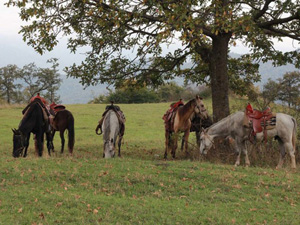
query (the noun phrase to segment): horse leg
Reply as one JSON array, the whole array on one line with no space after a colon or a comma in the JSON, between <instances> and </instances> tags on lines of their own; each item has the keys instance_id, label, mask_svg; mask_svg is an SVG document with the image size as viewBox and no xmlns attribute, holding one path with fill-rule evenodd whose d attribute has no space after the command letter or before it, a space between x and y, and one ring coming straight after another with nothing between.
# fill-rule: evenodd
<instances>
[{"instance_id":1,"label":"horse leg","mask_svg":"<svg viewBox=\"0 0 300 225\"><path fill-rule=\"evenodd\" d=\"M245 163L246 167L250 166L250 161L248 156L248 152L246 147L244 143L243 145L243 149L242 147L243 151L243 152L245 156Z\"/></svg>"},{"instance_id":2,"label":"horse leg","mask_svg":"<svg viewBox=\"0 0 300 225\"><path fill-rule=\"evenodd\" d=\"M64 135L64 131L60 131L61 145L61 155L64 151L65 140Z\"/></svg>"},{"instance_id":3,"label":"horse leg","mask_svg":"<svg viewBox=\"0 0 300 225\"><path fill-rule=\"evenodd\" d=\"M56 131L55 129L52 129L52 142L53 142ZM54 145L52 145L52 152L55 152L54 147Z\"/></svg>"},{"instance_id":4,"label":"horse leg","mask_svg":"<svg viewBox=\"0 0 300 225\"><path fill-rule=\"evenodd\" d=\"M175 139L172 140L172 150L171 153L174 160L175 158L176 153L178 138L178 134L175 134L174 137L171 137Z\"/></svg>"},{"instance_id":5,"label":"horse leg","mask_svg":"<svg viewBox=\"0 0 300 225\"><path fill-rule=\"evenodd\" d=\"M51 150L53 150L53 147L52 136L51 132L46 132L47 146L48 151L48 155L51 156Z\"/></svg>"},{"instance_id":6,"label":"horse leg","mask_svg":"<svg viewBox=\"0 0 300 225\"><path fill-rule=\"evenodd\" d=\"M41 157L43 152L43 137L44 137L43 133L39 133L35 135L36 140L36 144L38 152L38 156Z\"/></svg>"},{"instance_id":7,"label":"horse leg","mask_svg":"<svg viewBox=\"0 0 300 225\"><path fill-rule=\"evenodd\" d=\"M284 150L283 148L284 153L283 158L287 151L289 153L291 160L291 167L292 169L296 169L296 164L294 150L292 143L287 143L287 142L283 144L283 146ZM283 159L282 157L281 164L281 168L283 163Z\"/></svg>"},{"instance_id":8,"label":"horse leg","mask_svg":"<svg viewBox=\"0 0 300 225\"><path fill-rule=\"evenodd\" d=\"M25 158L27 155L27 151L29 146L30 134L30 132L25 139L25 148L23 156Z\"/></svg>"},{"instance_id":9,"label":"horse leg","mask_svg":"<svg viewBox=\"0 0 300 225\"><path fill-rule=\"evenodd\" d=\"M189 155L188 148L188 140L190 132L190 129L188 129L184 134L185 148L185 153L187 157Z\"/></svg>"},{"instance_id":10,"label":"horse leg","mask_svg":"<svg viewBox=\"0 0 300 225\"><path fill-rule=\"evenodd\" d=\"M276 167L276 169L278 169L282 168L282 167L284 160L286 154L284 144L281 140L282 139L278 139L280 154L280 156L278 164Z\"/></svg>"},{"instance_id":11,"label":"horse leg","mask_svg":"<svg viewBox=\"0 0 300 225\"><path fill-rule=\"evenodd\" d=\"M182 139L181 146L181 151L183 151L183 149L185 142L185 134Z\"/></svg>"},{"instance_id":12,"label":"horse leg","mask_svg":"<svg viewBox=\"0 0 300 225\"><path fill-rule=\"evenodd\" d=\"M170 143L170 132L166 131L165 131L165 148L164 159L167 159L167 156Z\"/></svg>"},{"instance_id":13,"label":"horse leg","mask_svg":"<svg viewBox=\"0 0 300 225\"><path fill-rule=\"evenodd\" d=\"M123 136L119 136L118 145L118 157L121 157L121 142L123 138Z\"/></svg>"},{"instance_id":14,"label":"horse leg","mask_svg":"<svg viewBox=\"0 0 300 225\"><path fill-rule=\"evenodd\" d=\"M196 137L198 149L200 146L200 132L196 131Z\"/></svg>"}]
</instances>

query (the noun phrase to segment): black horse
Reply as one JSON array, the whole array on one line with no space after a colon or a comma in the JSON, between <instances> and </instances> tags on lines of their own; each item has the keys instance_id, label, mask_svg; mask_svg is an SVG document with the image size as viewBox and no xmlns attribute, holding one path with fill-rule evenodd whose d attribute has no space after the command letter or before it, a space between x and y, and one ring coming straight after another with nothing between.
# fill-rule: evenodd
<instances>
[{"instance_id":1,"label":"black horse","mask_svg":"<svg viewBox=\"0 0 300 225\"><path fill-rule=\"evenodd\" d=\"M40 99L36 99L28 105L23 111L24 116L21 121L17 130L13 128L13 157L18 157L23 154L23 157L26 157L29 144L30 134L32 132L35 136L35 146L37 152L38 150L38 155L41 157L43 153L44 136L46 132L47 146L49 155L53 145L49 125L48 119L49 115L44 105ZM25 148L24 154L22 153Z\"/></svg>"},{"instance_id":2,"label":"black horse","mask_svg":"<svg viewBox=\"0 0 300 225\"><path fill-rule=\"evenodd\" d=\"M197 144L198 147L200 147L200 134L202 130L202 128L206 128L210 127L213 123L210 117L209 116L205 119L201 119L197 114L194 114L191 118L191 125L190 132L195 132L196 136ZM184 138L183 136L181 146L181 150L183 150L184 142Z\"/></svg>"}]
</instances>

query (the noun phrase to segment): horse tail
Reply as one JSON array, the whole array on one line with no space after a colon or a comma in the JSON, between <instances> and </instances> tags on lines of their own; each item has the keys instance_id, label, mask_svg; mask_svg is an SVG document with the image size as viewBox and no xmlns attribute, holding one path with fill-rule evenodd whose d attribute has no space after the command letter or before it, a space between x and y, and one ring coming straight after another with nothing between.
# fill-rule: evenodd
<instances>
[{"instance_id":1,"label":"horse tail","mask_svg":"<svg viewBox=\"0 0 300 225\"><path fill-rule=\"evenodd\" d=\"M68 132L68 147L70 152L72 153L73 152L74 142L75 144L75 139L74 122L74 118L72 114L70 112L68 119L68 128L67 126Z\"/></svg>"},{"instance_id":2,"label":"horse tail","mask_svg":"<svg viewBox=\"0 0 300 225\"><path fill-rule=\"evenodd\" d=\"M295 151L296 149L297 135L297 122L294 117L293 119L292 117L292 120L294 124L293 132L292 139L292 144Z\"/></svg>"}]
</instances>

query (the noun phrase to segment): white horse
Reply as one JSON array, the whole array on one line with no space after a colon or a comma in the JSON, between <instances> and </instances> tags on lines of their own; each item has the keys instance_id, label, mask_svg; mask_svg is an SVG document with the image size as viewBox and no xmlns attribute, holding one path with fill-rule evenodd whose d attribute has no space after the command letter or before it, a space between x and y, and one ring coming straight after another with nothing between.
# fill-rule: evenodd
<instances>
[{"instance_id":1,"label":"white horse","mask_svg":"<svg viewBox=\"0 0 300 225\"><path fill-rule=\"evenodd\" d=\"M104 148L103 157L106 158L111 158L115 156L115 148L117 140L118 138L118 156L120 156L121 146L121 141L123 136L120 135L120 130L121 128L118 117L115 111L113 110L109 110L106 114L102 124L103 138Z\"/></svg>"},{"instance_id":2,"label":"white horse","mask_svg":"<svg viewBox=\"0 0 300 225\"><path fill-rule=\"evenodd\" d=\"M238 155L234 166L238 166L240 163L240 158L242 150L245 155L245 162L246 166L250 166L247 150L245 145L245 141L249 139L249 128L243 127L244 112L239 111L225 118L214 124L205 130L203 130L200 136L200 154L207 154L207 152L213 145L213 141L215 137L226 137L231 136L234 140L234 147ZM295 154L296 140L297 124L295 119L289 115L281 113L276 113L276 128L267 131L267 137L274 137L278 140L280 148L280 157L279 162L277 168L281 168L283 164L283 160L287 151L291 158L291 167L296 168ZM264 132L256 133L256 140L264 140Z\"/></svg>"}]
</instances>

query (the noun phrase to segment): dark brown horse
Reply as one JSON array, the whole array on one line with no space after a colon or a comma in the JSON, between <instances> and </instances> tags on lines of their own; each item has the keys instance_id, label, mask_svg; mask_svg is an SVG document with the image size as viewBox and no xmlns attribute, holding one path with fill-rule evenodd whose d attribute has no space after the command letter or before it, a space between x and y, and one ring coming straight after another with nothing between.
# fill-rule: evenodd
<instances>
[{"instance_id":1,"label":"dark brown horse","mask_svg":"<svg viewBox=\"0 0 300 225\"><path fill-rule=\"evenodd\" d=\"M55 115L54 119L51 121L52 133L52 139L54 139L55 133L57 131L61 132L60 133L61 143L61 153L65 152L64 151L65 140L64 135L65 130L68 130L68 148L70 153L72 154L73 152L74 145L75 141L74 122L74 118L71 112L65 109L64 110L58 111ZM52 150L54 151L54 146Z\"/></svg>"},{"instance_id":2,"label":"dark brown horse","mask_svg":"<svg viewBox=\"0 0 300 225\"><path fill-rule=\"evenodd\" d=\"M198 114L202 119L206 119L208 116L208 114L202 100L198 95L196 98L191 100L184 105L179 107L173 115L174 119L169 120L165 122L165 152L164 157L166 160L169 149L171 148L171 154L174 159L176 154L178 134L181 132L184 132L185 150L186 155L188 155L188 140L190 132L191 124L191 117L193 113Z\"/></svg>"},{"instance_id":3,"label":"dark brown horse","mask_svg":"<svg viewBox=\"0 0 300 225\"><path fill-rule=\"evenodd\" d=\"M198 149L200 146L200 134L202 130L203 127L204 129L210 127L213 123L212 124L212 120L209 116L205 119L201 119L201 117L197 114L192 114L191 119L191 125L190 132L195 132L197 143ZM181 150L183 150L184 144L184 138L183 136L181 146Z\"/></svg>"},{"instance_id":4,"label":"dark brown horse","mask_svg":"<svg viewBox=\"0 0 300 225\"><path fill-rule=\"evenodd\" d=\"M23 157L26 157L29 144L30 136L32 132L35 136L35 146L39 156L42 156L43 151L44 135L46 134L48 152L50 156L50 151L53 147L52 142L48 119L49 117L43 103L40 99L36 99L27 106L23 111L24 115L19 125L18 129L13 129L13 157L18 157L23 154ZM23 153L24 150L24 155Z\"/></svg>"}]
</instances>

